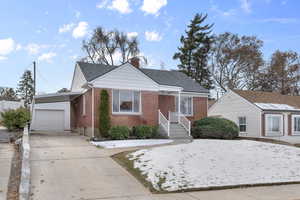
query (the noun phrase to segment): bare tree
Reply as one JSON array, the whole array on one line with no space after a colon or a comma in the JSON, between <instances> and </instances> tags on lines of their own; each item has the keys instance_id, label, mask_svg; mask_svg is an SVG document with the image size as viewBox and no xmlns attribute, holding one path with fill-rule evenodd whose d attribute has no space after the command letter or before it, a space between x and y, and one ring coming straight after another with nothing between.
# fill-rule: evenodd
<instances>
[{"instance_id":1,"label":"bare tree","mask_svg":"<svg viewBox=\"0 0 300 200\"><path fill-rule=\"evenodd\" d=\"M213 47L211 53L210 67L214 82L217 88L221 89L221 92L225 92L229 89L254 89L256 86L257 73L260 68L263 64L263 60L262 56L261 47L263 46L263 42L254 36L239 36L239 35L226 32L215 37Z\"/></svg>"},{"instance_id":2,"label":"bare tree","mask_svg":"<svg viewBox=\"0 0 300 200\"><path fill-rule=\"evenodd\" d=\"M108 31L105 30L101 27L97 27L94 31L92 36L89 41L83 41L82 49L86 52L87 56L82 60L94 63L98 63L108 65L125 64L130 58L138 56L140 52L138 45L137 37L128 37L125 33L117 31L118 30Z\"/></svg>"},{"instance_id":3,"label":"bare tree","mask_svg":"<svg viewBox=\"0 0 300 200\"><path fill-rule=\"evenodd\" d=\"M263 74L262 73L259 80L260 90L270 90L279 92L283 94L299 95L300 91L299 85L300 75L299 77L300 63L300 56L296 52L292 51L288 51L284 52L278 50L273 53L270 61L267 66L267 68Z\"/></svg>"}]
</instances>

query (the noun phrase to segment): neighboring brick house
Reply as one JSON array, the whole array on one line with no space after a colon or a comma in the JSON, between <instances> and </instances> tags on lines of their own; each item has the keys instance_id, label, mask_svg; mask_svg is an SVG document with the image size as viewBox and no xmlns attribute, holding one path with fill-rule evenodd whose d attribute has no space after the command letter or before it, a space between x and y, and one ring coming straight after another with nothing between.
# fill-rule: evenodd
<instances>
[{"instance_id":1,"label":"neighboring brick house","mask_svg":"<svg viewBox=\"0 0 300 200\"><path fill-rule=\"evenodd\" d=\"M109 94L110 116L112 125L124 125L130 127L143 124L150 125L160 125L166 134L172 134L172 122L181 125L189 134L191 121L197 120L207 116L207 100L209 92L183 73L176 71L160 70L140 68L137 60L133 59L131 63L127 63L120 66L110 66L99 64L95 64L80 62L76 62L71 88L71 94L79 94L70 100L70 128L86 135L93 136L98 132L99 122L99 117L100 93L103 89L107 90ZM39 96L34 99L39 100Z\"/></svg>"},{"instance_id":2,"label":"neighboring brick house","mask_svg":"<svg viewBox=\"0 0 300 200\"><path fill-rule=\"evenodd\" d=\"M209 108L208 113L209 116L223 117L236 122L240 129L240 136L277 139L294 143L300 143L300 96L283 95L279 93L271 92L251 91L241 90L230 90L225 94L215 103Z\"/></svg>"}]
</instances>

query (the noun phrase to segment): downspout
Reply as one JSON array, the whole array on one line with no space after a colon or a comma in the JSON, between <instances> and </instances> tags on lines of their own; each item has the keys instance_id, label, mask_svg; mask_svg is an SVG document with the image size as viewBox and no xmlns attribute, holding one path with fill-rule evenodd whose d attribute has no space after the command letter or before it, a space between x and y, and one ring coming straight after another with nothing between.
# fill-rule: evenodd
<instances>
[{"instance_id":1,"label":"downspout","mask_svg":"<svg viewBox=\"0 0 300 200\"><path fill-rule=\"evenodd\" d=\"M94 119L94 88L92 85L92 135L93 139L95 137L94 128L95 130Z\"/></svg>"}]
</instances>

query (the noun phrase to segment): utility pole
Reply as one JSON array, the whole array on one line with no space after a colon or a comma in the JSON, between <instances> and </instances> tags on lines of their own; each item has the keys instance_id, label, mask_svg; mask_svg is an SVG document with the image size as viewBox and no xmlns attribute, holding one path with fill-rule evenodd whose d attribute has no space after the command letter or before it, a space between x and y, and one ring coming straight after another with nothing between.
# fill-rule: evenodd
<instances>
[{"instance_id":1,"label":"utility pole","mask_svg":"<svg viewBox=\"0 0 300 200\"><path fill-rule=\"evenodd\" d=\"M34 95L36 95L36 63L34 60L33 62L34 76Z\"/></svg>"}]
</instances>

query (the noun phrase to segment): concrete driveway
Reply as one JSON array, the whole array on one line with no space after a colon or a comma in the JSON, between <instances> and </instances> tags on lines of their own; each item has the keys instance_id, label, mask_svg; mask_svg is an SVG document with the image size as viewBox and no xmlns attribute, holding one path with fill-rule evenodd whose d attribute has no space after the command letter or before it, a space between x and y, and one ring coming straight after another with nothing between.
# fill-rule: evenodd
<instances>
[{"instance_id":1,"label":"concrete driveway","mask_svg":"<svg viewBox=\"0 0 300 200\"><path fill-rule=\"evenodd\" d=\"M120 150L99 149L89 144L84 137L75 135L57 134L54 135L40 134L31 135L31 140L32 152L31 157L32 173L31 180L32 186L31 191L32 193L31 200L51 200L55 199L60 200L94 200L98 199L107 200L208 200L206 199L215 200L276 200L289 199L293 200L300 199L300 185L292 185L265 187L259 187L243 189L237 189L213 191L166 194L153 195L149 191L124 169L111 159L110 156L116 153L120 152Z\"/></svg>"},{"instance_id":2,"label":"concrete driveway","mask_svg":"<svg viewBox=\"0 0 300 200\"><path fill-rule=\"evenodd\" d=\"M10 175L11 163L14 152L13 145L6 143L0 143L0 199L2 200L6 199L6 196L9 178Z\"/></svg>"}]
</instances>

